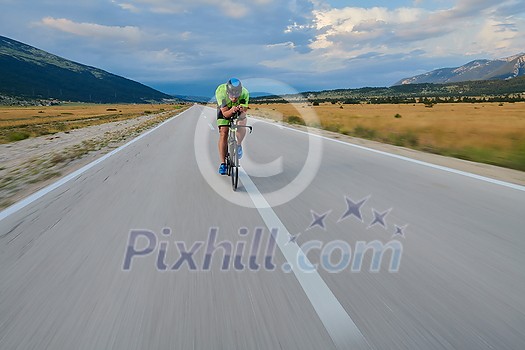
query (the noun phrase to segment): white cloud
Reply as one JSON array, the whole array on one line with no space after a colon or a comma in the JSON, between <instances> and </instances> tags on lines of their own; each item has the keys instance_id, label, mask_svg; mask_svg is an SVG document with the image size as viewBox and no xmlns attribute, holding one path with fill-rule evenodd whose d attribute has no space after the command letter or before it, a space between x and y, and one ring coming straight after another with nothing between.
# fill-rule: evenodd
<instances>
[{"instance_id":1,"label":"white cloud","mask_svg":"<svg viewBox=\"0 0 525 350\"><path fill-rule=\"evenodd\" d=\"M142 4L148 6L150 11L156 13L170 14L187 12L199 7L205 6L209 6L217 8L226 16L234 18L239 18L245 16L257 7L267 5L275 0L253 0L250 2L239 0L180 0L176 1L170 0L130 0L130 2Z\"/></svg>"},{"instance_id":2,"label":"white cloud","mask_svg":"<svg viewBox=\"0 0 525 350\"><path fill-rule=\"evenodd\" d=\"M184 59L184 55L180 53L176 53L172 51L169 49L162 49L164 50L156 51L152 51L147 53L147 55L149 59L149 61L153 62L157 64L174 64L178 62L180 62Z\"/></svg>"},{"instance_id":3,"label":"white cloud","mask_svg":"<svg viewBox=\"0 0 525 350\"><path fill-rule=\"evenodd\" d=\"M292 49L292 51L295 47L294 43L289 41L287 42L280 43L274 44L269 44L265 46L268 48L285 48Z\"/></svg>"},{"instance_id":4,"label":"white cloud","mask_svg":"<svg viewBox=\"0 0 525 350\"><path fill-rule=\"evenodd\" d=\"M115 3L124 10L127 10L134 13L138 13L140 12L139 8L132 4L128 3L118 3L114 1L111 2Z\"/></svg>"},{"instance_id":5,"label":"white cloud","mask_svg":"<svg viewBox=\"0 0 525 350\"><path fill-rule=\"evenodd\" d=\"M490 18L485 20L476 38L476 42L479 46L480 51L498 51L507 54L518 53L516 52L509 52L514 48L513 45L515 39L524 34L520 34L515 24L509 21L500 21Z\"/></svg>"},{"instance_id":6,"label":"white cloud","mask_svg":"<svg viewBox=\"0 0 525 350\"><path fill-rule=\"evenodd\" d=\"M378 7L366 8L349 7L341 8L324 8L315 10L313 23L317 32L310 45L311 50L323 50L325 55L337 56L346 59L357 56L368 50L382 52L386 54L406 52L422 48L428 55L439 54L459 54L476 47L478 51L482 47L478 44L484 41L483 50L496 55L496 51L506 48L516 48L524 41L518 39L517 32L525 30L522 22L520 26L517 18L492 18L484 21L479 18L487 18L487 14L494 13L498 6L516 2L512 0L505 0L497 4L489 0L461 0L451 9L431 11L416 7L391 9ZM307 24L300 26L295 24L287 27L286 32L308 28Z\"/></svg>"},{"instance_id":7,"label":"white cloud","mask_svg":"<svg viewBox=\"0 0 525 350\"><path fill-rule=\"evenodd\" d=\"M287 26L285 30L284 29L284 33L291 33L297 31L301 31L307 29L311 29L315 28L315 25L297 24L299 23L295 22L292 24Z\"/></svg>"},{"instance_id":8,"label":"white cloud","mask_svg":"<svg viewBox=\"0 0 525 350\"><path fill-rule=\"evenodd\" d=\"M385 40L397 35L398 30L405 28L410 28L414 30L413 26L419 21L427 15L424 10L413 8L401 8L393 10L389 10L385 8L374 7L369 9L348 7L340 9L332 9L325 11L318 10L314 11L314 22L317 29L318 33L310 46L313 49L323 49L336 46L343 43L345 47L349 43L356 49L363 46L367 46L377 41L377 45L383 45ZM417 30L422 30L419 25Z\"/></svg>"},{"instance_id":9,"label":"white cloud","mask_svg":"<svg viewBox=\"0 0 525 350\"><path fill-rule=\"evenodd\" d=\"M186 41L191 39L192 33L193 32L187 31L184 32L180 34L180 39Z\"/></svg>"},{"instance_id":10,"label":"white cloud","mask_svg":"<svg viewBox=\"0 0 525 350\"><path fill-rule=\"evenodd\" d=\"M316 50L301 54L295 48L294 42L285 42L266 46L265 50L259 55L265 59L260 60L259 64L266 67L273 68L277 68L292 72L299 72L308 73L315 72L319 73L331 71L335 69L339 69L344 67L343 59L337 55L332 55L332 51L320 50Z\"/></svg>"},{"instance_id":11,"label":"white cloud","mask_svg":"<svg viewBox=\"0 0 525 350\"><path fill-rule=\"evenodd\" d=\"M115 39L129 41L139 41L143 36L143 34L139 28L131 26L107 26L94 23L77 23L65 18L60 18L46 17L41 20L40 24L45 26L51 28L76 35L94 38Z\"/></svg>"}]
</instances>

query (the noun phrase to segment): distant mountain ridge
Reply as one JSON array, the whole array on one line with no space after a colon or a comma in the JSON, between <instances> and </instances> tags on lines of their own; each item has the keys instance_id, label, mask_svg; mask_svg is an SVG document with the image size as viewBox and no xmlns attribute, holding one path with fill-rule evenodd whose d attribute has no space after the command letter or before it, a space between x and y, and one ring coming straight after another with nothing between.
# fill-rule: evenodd
<instances>
[{"instance_id":1,"label":"distant mountain ridge","mask_svg":"<svg viewBox=\"0 0 525 350\"><path fill-rule=\"evenodd\" d=\"M513 79L498 80L467 81L463 82L440 84L427 83L398 85L389 87L368 87L353 89L343 89L303 92L298 94L261 96L250 99L250 103L275 103L298 102L325 102L354 104L359 103L415 103L417 99L421 100L427 98L460 102L491 101L497 102L510 101L525 101L525 75Z\"/></svg>"},{"instance_id":2,"label":"distant mountain ridge","mask_svg":"<svg viewBox=\"0 0 525 350\"><path fill-rule=\"evenodd\" d=\"M192 95L179 95L175 94L174 97L183 101L189 102L208 103L210 100L210 98L208 97Z\"/></svg>"},{"instance_id":3,"label":"distant mountain ridge","mask_svg":"<svg viewBox=\"0 0 525 350\"><path fill-rule=\"evenodd\" d=\"M525 53L521 53L516 55L504 58L493 60L482 59L472 61L459 67L437 69L426 73L403 79L393 85L419 84L424 83L439 83L437 84L484 80L507 80L521 76L525 76Z\"/></svg>"},{"instance_id":4,"label":"distant mountain ridge","mask_svg":"<svg viewBox=\"0 0 525 350\"><path fill-rule=\"evenodd\" d=\"M19 97L67 100L83 102L110 103L140 103L172 99L173 97L137 82L107 72L103 70L77 63L14 40L0 36L0 94Z\"/></svg>"}]
</instances>

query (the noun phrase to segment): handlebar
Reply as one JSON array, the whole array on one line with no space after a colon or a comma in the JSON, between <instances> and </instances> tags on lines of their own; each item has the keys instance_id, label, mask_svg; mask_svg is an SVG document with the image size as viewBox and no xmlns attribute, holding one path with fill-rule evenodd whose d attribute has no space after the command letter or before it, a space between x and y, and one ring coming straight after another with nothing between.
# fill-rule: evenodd
<instances>
[{"instance_id":1,"label":"handlebar","mask_svg":"<svg viewBox=\"0 0 525 350\"><path fill-rule=\"evenodd\" d=\"M236 120L238 120L238 116L241 114L240 112L236 112L230 119L230 127L234 127L237 128L242 127L247 128L249 129L249 133L252 133L253 129L253 127L249 125L241 125L235 124L235 125L232 123Z\"/></svg>"},{"instance_id":2,"label":"handlebar","mask_svg":"<svg viewBox=\"0 0 525 350\"><path fill-rule=\"evenodd\" d=\"M239 125L237 124L233 125L230 121L230 127L237 128L247 128L249 129L249 133L252 133L253 129L253 127L249 125Z\"/></svg>"},{"instance_id":3,"label":"handlebar","mask_svg":"<svg viewBox=\"0 0 525 350\"><path fill-rule=\"evenodd\" d=\"M240 127L248 128L249 129L249 133L252 133L253 129L253 127L248 125L244 126L245 125L236 125L237 128Z\"/></svg>"}]
</instances>

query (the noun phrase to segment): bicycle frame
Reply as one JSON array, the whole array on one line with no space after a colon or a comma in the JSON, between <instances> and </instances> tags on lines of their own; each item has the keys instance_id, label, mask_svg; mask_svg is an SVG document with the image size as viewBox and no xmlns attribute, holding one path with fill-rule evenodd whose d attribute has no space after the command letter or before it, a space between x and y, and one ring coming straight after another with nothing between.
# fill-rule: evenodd
<instances>
[{"instance_id":1,"label":"bicycle frame","mask_svg":"<svg viewBox=\"0 0 525 350\"><path fill-rule=\"evenodd\" d=\"M227 145L228 145L226 158L227 168L227 175L231 176L232 182L232 187L234 191L237 189L238 181L238 172L239 162L237 150L238 146L237 139L237 129L241 127L248 128L250 133L251 133L253 129L252 126L244 125L238 125L238 119L235 117L230 120L228 135Z\"/></svg>"}]
</instances>

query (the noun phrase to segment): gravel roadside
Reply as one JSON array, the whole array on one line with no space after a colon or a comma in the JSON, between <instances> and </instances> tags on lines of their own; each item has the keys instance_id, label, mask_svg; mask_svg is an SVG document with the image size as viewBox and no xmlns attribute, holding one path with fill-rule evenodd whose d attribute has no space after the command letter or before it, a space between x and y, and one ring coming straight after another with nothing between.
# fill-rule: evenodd
<instances>
[{"instance_id":1,"label":"gravel roadside","mask_svg":"<svg viewBox=\"0 0 525 350\"><path fill-rule=\"evenodd\" d=\"M39 137L31 138L6 144L0 144L0 209L3 209L26 197L60 178L74 171L127 142L147 130L175 115L181 113L184 109L146 115L124 121L112 122Z\"/></svg>"}]
</instances>

